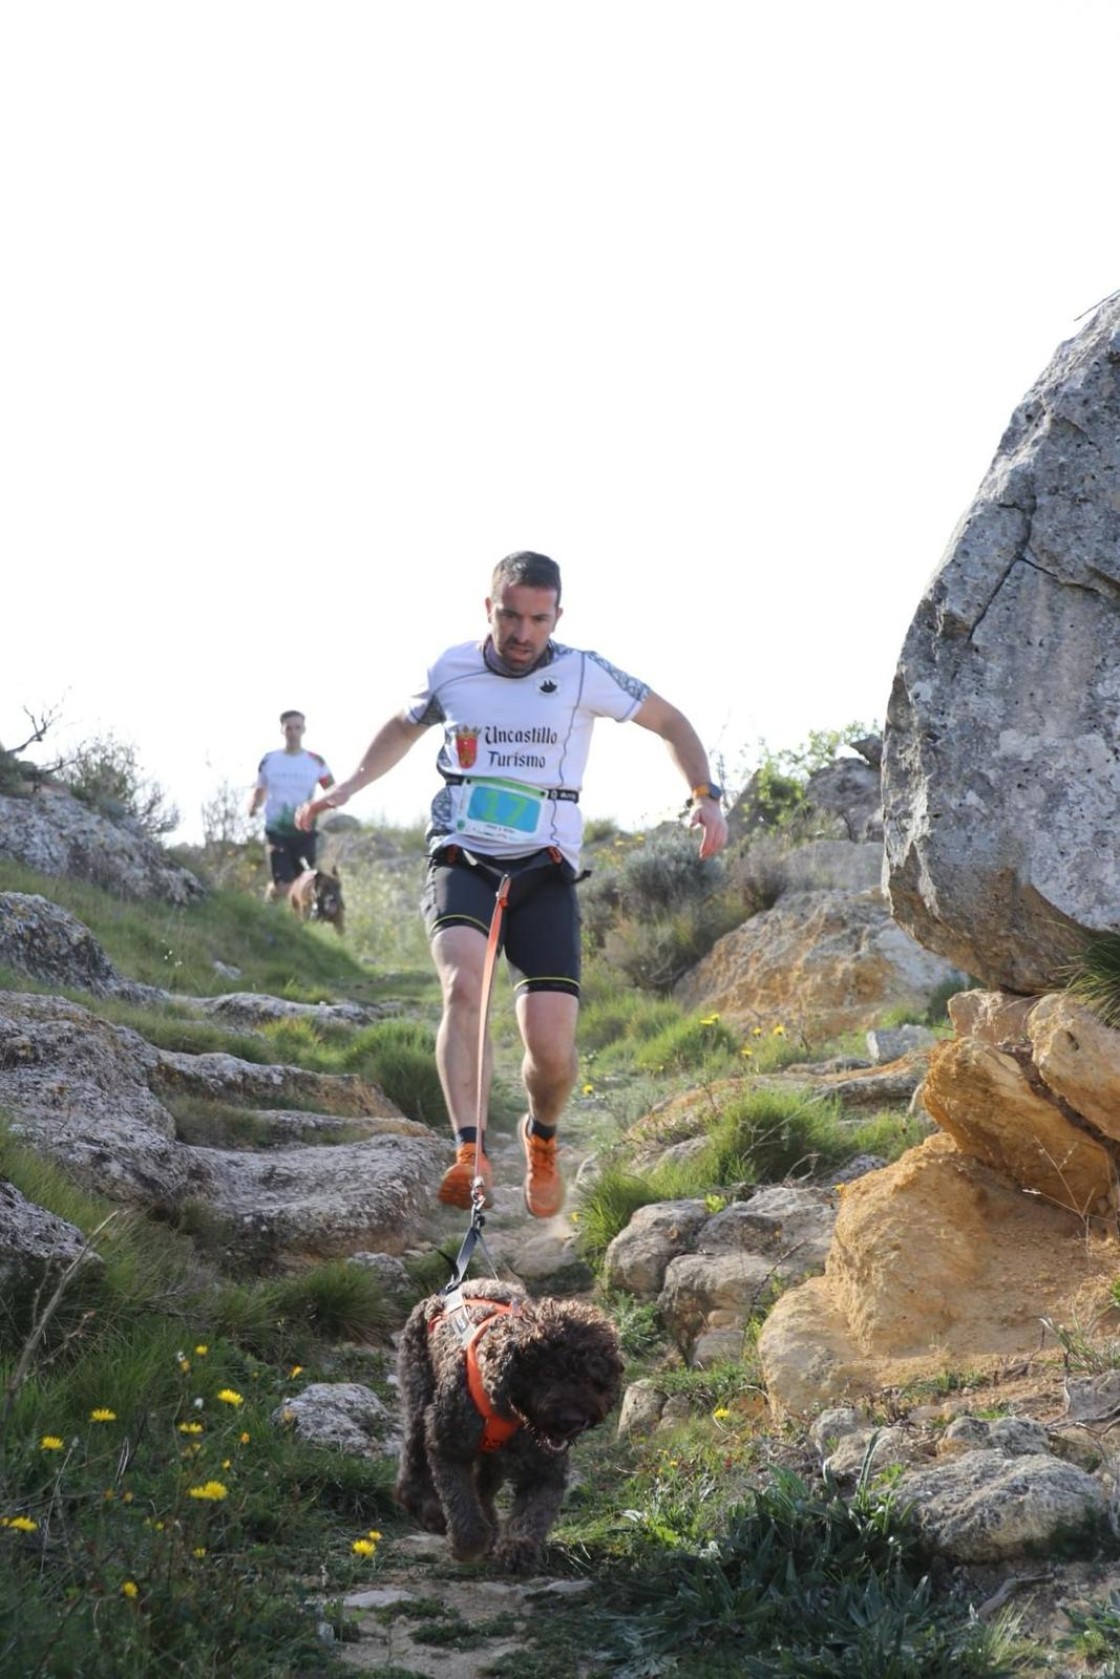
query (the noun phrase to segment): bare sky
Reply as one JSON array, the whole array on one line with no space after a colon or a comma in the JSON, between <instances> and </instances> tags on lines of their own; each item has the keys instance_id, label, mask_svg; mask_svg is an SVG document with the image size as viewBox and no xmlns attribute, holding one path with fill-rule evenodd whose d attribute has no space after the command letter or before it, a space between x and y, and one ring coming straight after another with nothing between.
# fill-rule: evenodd
<instances>
[{"instance_id":1,"label":"bare sky","mask_svg":"<svg viewBox=\"0 0 1120 1679\"><path fill-rule=\"evenodd\" d=\"M757 744L796 745L810 729L882 720L900 644L923 589L1020 399L1085 311L1116 287L1114 76L1120 21L1113 3L981 0L917 9L877 0L791 5L605 0L324 4L103 4L9 6L0 13L0 179L5 237L0 364L4 636L0 646L0 742L22 740L27 708L63 707L54 746L107 730L132 741L198 838L200 804L223 779L248 786L287 706L306 709L310 743L342 777L444 644L478 634L491 565L517 547L550 552L565 569L564 640L596 648L679 704L732 771ZM660 745L638 729L599 725L584 808L634 825L677 808L681 789ZM422 741L407 762L353 803L356 815L410 822L431 796L435 743Z\"/></svg>"}]
</instances>

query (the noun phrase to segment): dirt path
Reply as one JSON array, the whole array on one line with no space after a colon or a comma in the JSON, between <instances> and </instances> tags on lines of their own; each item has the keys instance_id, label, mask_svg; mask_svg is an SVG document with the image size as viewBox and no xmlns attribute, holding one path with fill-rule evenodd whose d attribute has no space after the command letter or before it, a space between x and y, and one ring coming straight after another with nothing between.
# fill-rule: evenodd
<instances>
[{"instance_id":1,"label":"dirt path","mask_svg":"<svg viewBox=\"0 0 1120 1679\"><path fill-rule=\"evenodd\" d=\"M429 1535L409 1535L391 1546L387 1568L378 1574L377 1584L348 1597L345 1606L361 1632L358 1641L341 1646L344 1666L394 1679L478 1679L500 1660L506 1675L524 1674L526 1679L541 1672L540 1657L527 1646L532 1625L584 1597L593 1585L590 1581L540 1577L522 1581L485 1576L485 1572L456 1567L449 1562L445 1541Z\"/></svg>"}]
</instances>

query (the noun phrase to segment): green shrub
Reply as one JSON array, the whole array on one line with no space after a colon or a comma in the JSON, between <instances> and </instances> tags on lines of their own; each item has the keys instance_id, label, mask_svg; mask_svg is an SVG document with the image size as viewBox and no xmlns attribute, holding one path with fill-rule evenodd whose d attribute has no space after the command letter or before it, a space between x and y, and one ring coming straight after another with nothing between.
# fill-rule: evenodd
<instances>
[{"instance_id":1,"label":"green shrub","mask_svg":"<svg viewBox=\"0 0 1120 1679\"><path fill-rule=\"evenodd\" d=\"M668 993L679 979L707 955L719 938L742 921L741 911L721 895L689 904L672 914L640 918L623 916L606 936L603 944L604 957L634 984L661 994Z\"/></svg>"},{"instance_id":2,"label":"green shrub","mask_svg":"<svg viewBox=\"0 0 1120 1679\"><path fill-rule=\"evenodd\" d=\"M697 1171L709 1165L714 1181L723 1185L740 1179L753 1183L779 1183L792 1176L806 1178L815 1175L841 1146L839 1124L843 1113L838 1103L816 1101L800 1091L762 1088L747 1090L722 1111L711 1133L708 1151L696 1160Z\"/></svg>"},{"instance_id":3,"label":"green shrub","mask_svg":"<svg viewBox=\"0 0 1120 1679\"><path fill-rule=\"evenodd\" d=\"M593 949L602 948L608 932L620 920L647 920L672 914L684 906L704 901L720 890L724 879L724 865L721 858L698 861L696 837L681 829L659 834L624 852L617 861L606 861L580 890L585 932Z\"/></svg>"},{"instance_id":4,"label":"green shrub","mask_svg":"<svg viewBox=\"0 0 1120 1679\"><path fill-rule=\"evenodd\" d=\"M635 1578L631 1594L635 1615L626 1628L625 1646L636 1671L656 1672L658 1660L672 1658L676 1672L710 1675L731 1670L750 1679L956 1679L1009 1673L1003 1631L983 1626L959 1606L936 1607L913 1531L891 1500L861 1490L849 1503L827 1484L820 1493L787 1470L777 1470L769 1484L731 1515L727 1531L698 1555L656 1544L655 1528L644 1578Z\"/></svg>"},{"instance_id":5,"label":"green shrub","mask_svg":"<svg viewBox=\"0 0 1120 1679\"><path fill-rule=\"evenodd\" d=\"M331 1342L345 1341L372 1342L384 1337L393 1325L394 1315L386 1301L381 1281L375 1270L339 1260L320 1264L280 1284L276 1296L280 1317L303 1323L319 1339Z\"/></svg>"},{"instance_id":6,"label":"green shrub","mask_svg":"<svg viewBox=\"0 0 1120 1679\"><path fill-rule=\"evenodd\" d=\"M367 1346L383 1340L399 1318L399 1312L387 1301L378 1273L368 1268L341 1260L321 1262L293 1276L256 1279L248 1283L230 1279L216 1291L210 1312L214 1332L235 1342L259 1359L279 1365L308 1358L315 1346L343 1341Z\"/></svg>"},{"instance_id":7,"label":"green shrub","mask_svg":"<svg viewBox=\"0 0 1120 1679\"><path fill-rule=\"evenodd\" d=\"M604 1294L601 1304L617 1327L623 1353L627 1359L642 1360L648 1359L665 1345L665 1333L656 1303L652 1301L641 1301L622 1290Z\"/></svg>"},{"instance_id":8,"label":"green shrub","mask_svg":"<svg viewBox=\"0 0 1120 1679\"><path fill-rule=\"evenodd\" d=\"M613 1058L632 1063L635 1046L681 1021L683 1012L679 1006L667 999L653 998L646 993L619 989L616 976L604 967L594 964L585 978L579 1024L580 1049L598 1055L609 1050ZM595 981L600 974L605 974L607 983L599 986Z\"/></svg>"},{"instance_id":9,"label":"green shrub","mask_svg":"<svg viewBox=\"0 0 1120 1679\"><path fill-rule=\"evenodd\" d=\"M785 839L772 833L763 833L750 838L727 860L728 883L742 909L742 919L746 920L773 907L789 887L789 846Z\"/></svg>"},{"instance_id":10,"label":"green shrub","mask_svg":"<svg viewBox=\"0 0 1120 1679\"><path fill-rule=\"evenodd\" d=\"M759 761L741 798L743 824L747 829L788 827L798 821L805 812L805 792L810 776L834 761L841 748L870 734L880 733L879 726L854 722L840 729L813 730L799 747L772 750L764 740L758 743Z\"/></svg>"},{"instance_id":11,"label":"green shrub","mask_svg":"<svg viewBox=\"0 0 1120 1679\"><path fill-rule=\"evenodd\" d=\"M712 1077L741 1070L740 1040L716 1015L701 1017L690 1015L675 1021L651 1037L637 1044L633 1053L634 1064L643 1071L697 1072Z\"/></svg>"},{"instance_id":12,"label":"green shrub","mask_svg":"<svg viewBox=\"0 0 1120 1679\"><path fill-rule=\"evenodd\" d=\"M404 1114L434 1129L442 1129L448 1125L448 1114L436 1066L434 1033L424 1023L396 1019L376 1023L359 1032L345 1051L342 1060L345 1068L377 1084Z\"/></svg>"},{"instance_id":13,"label":"green shrub","mask_svg":"<svg viewBox=\"0 0 1120 1679\"><path fill-rule=\"evenodd\" d=\"M580 1190L577 1226L577 1245L582 1255L596 1268L600 1265L610 1243L628 1224L635 1211L658 1200L660 1196L649 1179L618 1165L607 1163L586 1189Z\"/></svg>"},{"instance_id":14,"label":"green shrub","mask_svg":"<svg viewBox=\"0 0 1120 1679\"><path fill-rule=\"evenodd\" d=\"M132 1028L150 1043L164 1050L193 1054L222 1053L263 1065L275 1057L261 1034L223 1026L212 1020L195 1018L176 1012L176 1005L164 1005L162 1009L119 1001L114 998L99 998L96 1005L98 1014L104 1019Z\"/></svg>"},{"instance_id":15,"label":"green shrub","mask_svg":"<svg viewBox=\"0 0 1120 1679\"><path fill-rule=\"evenodd\" d=\"M1082 951L1068 967L1066 978L1067 989L1076 1000L1090 1010L1107 1026L1114 1028L1120 1026L1120 933L1100 933L1087 940Z\"/></svg>"},{"instance_id":16,"label":"green shrub","mask_svg":"<svg viewBox=\"0 0 1120 1679\"><path fill-rule=\"evenodd\" d=\"M272 1131L268 1120L250 1109L207 1097L185 1093L165 1095L162 1102L174 1119L176 1141L190 1146L253 1151L269 1148L272 1141Z\"/></svg>"},{"instance_id":17,"label":"green shrub","mask_svg":"<svg viewBox=\"0 0 1120 1679\"><path fill-rule=\"evenodd\" d=\"M620 837L617 822L612 818L588 818L585 822L583 832L583 843L585 847L595 847Z\"/></svg>"},{"instance_id":18,"label":"green shrub","mask_svg":"<svg viewBox=\"0 0 1120 1679\"><path fill-rule=\"evenodd\" d=\"M131 818L148 837L156 839L177 827L181 817L158 783L144 776L133 744L109 734L81 743L62 767L59 777L75 796L113 821Z\"/></svg>"},{"instance_id":19,"label":"green shrub","mask_svg":"<svg viewBox=\"0 0 1120 1679\"><path fill-rule=\"evenodd\" d=\"M29 760L23 759L0 746L0 795L11 797L28 797L47 777L47 773L39 766Z\"/></svg>"},{"instance_id":20,"label":"green shrub","mask_svg":"<svg viewBox=\"0 0 1120 1679\"><path fill-rule=\"evenodd\" d=\"M723 1106L713 1104L704 1147L682 1158L667 1161L644 1173L609 1158L599 1173L580 1194L577 1217L578 1245L587 1261L598 1269L609 1245L641 1206L663 1201L713 1196L725 1191L792 1180L828 1184L837 1171L856 1156L871 1154L893 1161L925 1135L921 1123L896 1113L880 1113L856 1125L847 1120L839 1103L811 1098L804 1090L747 1087Z\"/></svg>"}]
</instances>

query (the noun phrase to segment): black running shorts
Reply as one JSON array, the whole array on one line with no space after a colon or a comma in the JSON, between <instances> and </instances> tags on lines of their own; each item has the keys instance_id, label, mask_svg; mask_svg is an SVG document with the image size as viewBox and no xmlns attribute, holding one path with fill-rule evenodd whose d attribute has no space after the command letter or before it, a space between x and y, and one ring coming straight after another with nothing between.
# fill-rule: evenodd
<instances>
[{"instance_id":1,"label":"black running shorts","mask_svg":"<svg viewBox=\"0 0 1120 1679\"><path fill-rule=\"evenodd\" d=\"M522 858L480 861L472 864L460 848L449 845L431 857L420 906L430 937L446 927L471 926L485 939L489 934L501 874L509 873L512 883L503 921L503 947L515 991L553 991L579 996L581 965L581 916L575 887L576 873L566 861L552 862L545 852Z\"/></svg>"},{"instance_id":2,"label":"black running shorts","mask_svg":"<svg viewBox=\"0 0 1120 1679\"><path fill-rule=\"evenodd\" d=\"M266 830L266 846L273 882L278 886L289 884L297 879L304 869L315 865L318 835L313 832L286 832Z\"/></svg>"}]
</instances>

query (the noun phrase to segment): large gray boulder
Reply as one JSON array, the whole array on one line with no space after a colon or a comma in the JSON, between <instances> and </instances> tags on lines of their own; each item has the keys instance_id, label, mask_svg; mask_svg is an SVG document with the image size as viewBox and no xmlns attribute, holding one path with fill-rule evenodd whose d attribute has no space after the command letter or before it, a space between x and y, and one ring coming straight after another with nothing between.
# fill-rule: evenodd
<instances>
[{"instance_id":1,"label":"large gray boulder","mask_svg":"<svg viewBox=\"0 0 1120 1679\"><path fill-rule=\"evenodd\" d=\"M0 796L0 858L8 858L46 875L86 880L131 900L163 900L181 907L204 898L207 889L196 875L172 861L160 846L126 819L116 823L74 797L63 787L46 785L28 797Z\"/></svg>"},{"instance_id":2,"label":"large gray boulder","mask_svg":"<svg viewBox=\"0 0 1120 1679\"><path fill-rule=\"evenodd\" d=\"M164 1000L168 993L124 979L86 926L73 914L39 894L0 892L0 962L47 984L102 995L114 995L137 1001Z\"/></svg>"},{"instance_id":3,"label":"large gray boulder","mask_svg":"<svg viewBox=\"0 0 1120 1679\"><path fill-rule=\"evenodd\" d=\"M879 757L873 763L862 756L840 756L810 776L805 789L806 799L815 810L834 816L844 825L850 841L863 842L881 841L882 836L881 779ZM870 738L865 744L870 749Z\"/></svg>"},{"instance_id":4,"label":"large gray boulder","mask_svg":"<svg viewBox=\"0 0 1120 1679\"><path fill-rule=\"evenodd\" d=\"M887 714L883 775L886 872L893 915L916 939L989 986L1028 992L1054 983L1085 932L1120 929L1120 861L1115 844L1115 816L1120 793L1120 296L1103 304L1080 334L1062 347L1013 416L999 451L916 612L903 647Z\"/></svg>"},{"instance_id":5,"label":"large gray boulder","mask_svg":"<svg viewBox=\"0 0 1120 1679\"><path fill-rule=\"evenodd\" d=\"M56 1283L67 1270L82 1263L101 1269L104 1261L87 1245L82 1231L76 1226L30 1201L10 1182L0 1179L0 1288L6 1301L12 1303L30 1296L49 1277ZM44 1306L49 1296L49 1288L42 1299Z\"/></svg>"}]
</instances>

